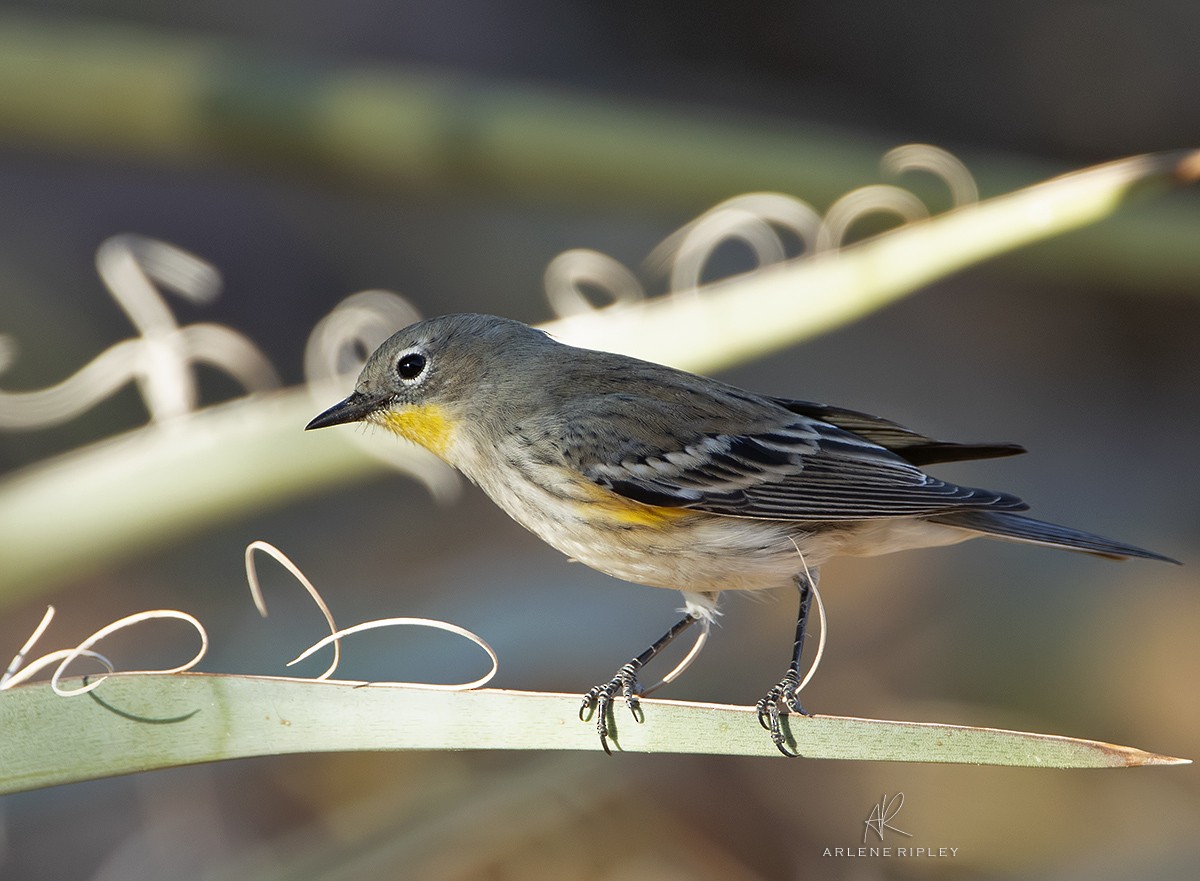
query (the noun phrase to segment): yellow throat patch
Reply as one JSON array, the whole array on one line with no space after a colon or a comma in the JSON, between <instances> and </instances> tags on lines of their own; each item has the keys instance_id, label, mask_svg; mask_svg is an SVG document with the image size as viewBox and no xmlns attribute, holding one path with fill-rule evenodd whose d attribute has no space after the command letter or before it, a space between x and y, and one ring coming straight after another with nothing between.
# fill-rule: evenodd
<instances>
[{"instance_id":1,"label":"yellow throat patch","mask_svg":"<svg viewBox=\"0 0 1200 881\"><path fill-rule=\"evenodd\" d=\"M429 450L440 457L444 458L452 433L452 425L442 408L432 404L410 406L398 411L386 410L377 416L379 423L400 436Z\"/></svg>"}]
</instances>

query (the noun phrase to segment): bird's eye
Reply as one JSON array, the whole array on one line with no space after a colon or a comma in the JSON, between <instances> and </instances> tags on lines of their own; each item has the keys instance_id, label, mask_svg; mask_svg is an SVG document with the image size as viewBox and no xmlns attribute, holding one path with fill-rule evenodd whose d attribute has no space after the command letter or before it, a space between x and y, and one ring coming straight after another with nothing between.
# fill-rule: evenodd
<instances>
[{"instance_id":1,"label":"bird's eye","mask_svg":"<svg viewBox=\"0 0 1200 881\"><path fill-rule=\"evenodd\" d=\"M410 381L419 377L426 367L427 361L426 357L419 353L409 353L400 358L397 362L396 367L396 372L400 379L406 381Z\"/></svg>"}]
</instances>

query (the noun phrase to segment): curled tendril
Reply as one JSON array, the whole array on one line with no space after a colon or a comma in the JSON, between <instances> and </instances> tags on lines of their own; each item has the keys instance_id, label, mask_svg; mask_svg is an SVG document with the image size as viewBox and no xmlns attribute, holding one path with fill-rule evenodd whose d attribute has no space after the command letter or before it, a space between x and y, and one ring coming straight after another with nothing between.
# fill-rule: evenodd
<instances>
[{"instance_id":1,"label":"curled tendril","mask_svg":"<svg viewBox=\"0 0 1200 881\"><path fill-rule=\"evenodd\" d=\"M278 387L279 379L269 360L246 337L225 326L210 324L178 326L162 294L166 289L194 303L210 303L220 291L220 277L214 267L194 255L166 243L126 233L106 240L97 250L96 268L108 291L139 333L137 337L116 343L66 379L45 389L23 392L0 392L0 428L29 430L63 423L81 414L133 380L138 385L153 423L166 423L195 409L198 396L192 365L204 362L228 374L249 392ZM8 338L0 357L0 372L7 368L15 355L15 343Z\"/></svg>"},{"instance_id":2,"label":"curled tendril","mask_svg":"<svg viewBox=\"0 0 1200 881\"><path fill-rule=\"evenodd\" d=\"M885 154L881 161L881 171L890 176L897 176L910 171L925 171L939 178L947 185L954 208L977 202L979 197L977 184L965 164L950 152L929 144L909 144L896 147Z\"/></svg>"},{"instance_id":3,"label":"curled tendril","mask_svg":"<svg viewBox=\"0 0 1200 881\"><path fill-rule=\"evenodd\" d=\"M50 683L56 694L66 697L87 693L102 684L109 676L104 675L75 689L66 689L61 686L61 680L67 668L81 655L89 654L92 646L119 631L138 623L152 620L175 619L183 621L195 629L200 638L200 647L191 659L174 667L150 670L121 671L122 676L181 673L191 669L207 654L209 642L206 630L194 616L182 611L170 609L162 609L137 613L120 619L98 630L66 653L51 678Z\"/></svg>"},{"instance_id":4,"label":"curled tendril","mask_svg":"<svg viewBox=\"0 0 1200 881\"><path fill-rule=\"evenodd\" d=\"M0 692L24 683L39 672L53 666L50 684L55 693L63 697L77 696L94 690L111 676L127 676L182 673L194 668L208 652L209 636L200 621L188 613L171 609L146 611L124 617L99 629L72 648L52 651L26 663L26 659L49 627L55 615L55 608L51 606L0 677ZM320 594L299 568L281 551L267 542L259 540L248 545L245 551L246 574L252 597L260 613L265 617L266 611L254 561L255 552L267 553L301 583L324 617L330 633L303 652L287 666L300 662L331 643L334 650L333 663L315 680L329 681L341 658L340 639L370 629L394 626L415 626L440 630L463 637L479 647L488 655L491 663L489 671L477 679L465 683L442 684L411 682L375 682L354 684L380 686L413 686L441 690L465 690L481 687L494 677L498 669L498 658L494 650L479 636L466 629L450 623L426 618L398 617L368 621L338 631L332 614ZM96 644L135 624L164 619L180 620L191 626L199 635L200 647L192 658L178 666L148 670L117 670L112 662L93 648ZM77 688L64 688L61 681L70 665L84 657L98 661L107 672Z\"/></svg>"},{"instance_id":5,"label":"curled tendril","mask_svg":"<svg viewBox=\"0 0 1200 881\"><path fill-rule=\"evenodd\" d=\"M25 659L48 628L55 614L54 606L50 606L39 624L13 659L0 680L0 691L22 684L44 669L56 664L50 683L52 688L59 696L68 697L89 692L96 688L111 675L140 675L177 673L192 669L208 653L208 634L198 620L184 612L168 609L147 611L124 617L107 625L86 638L73 648L56 650L40 656L25 665ZM188 662L171 668L117 672L113 663L103 655L93 650L93 646L117 632L138 623L164 619L179 619L192 626L198 633L201 643L199 650ZM61 686L61 680L69 666L82 657L96 660L106 669L106 673L78 688L66 689Z\"/></svg>"},{"instance_id":6,"label":"curled tendril","mask_svg":"<svg viewBox=\"0 0 1200 881\"><path fill-rule=\"evenodd\" d=\"M700 630L690 649L674 668L664 675L657 683L642 689L641 696L648 696L664 686L674 681L688 669L704 648L708 640L712 625L712 619L707 617L700 620Z\"/></svg>"},{"instance_id":7,"label":"curled tendril","mask_svg":"<svg viewBox=\"0 0 1200 881\"><path fill-rule=\"evenodd\" d=\"M826 647L828 633L826 612L818 586L819 579L815 577L809 568L802 552L794 539L790 539L800 559L808 586L811 591L816 604L820 631L817 649L812 662L806 674L796 687L797 693L803 690L814 677L822 660Z\"/></svg>"},{"instance_id":8,"label":"curled tendril","mask_svg":"<svg viewBox=\"0 0 1200 881\"><path fill-rule=\"evenodd\" d=\"M645 298L645 292L634 274L620 262L607 255L589 249L573 249L560 254L549 263L544 274L544 284L547 298L552 309L560 318L566 318L598 309L587 295L588 288L605 293L611 298L611 305L624 305L639 302Z\"/></svg>"},{"instance_id":9,"label":"curled tendril","mask_svg":"<svg viewBox=\"0 0 1200 881\"><path fill-rule=\"evenodd\" d=\"M17 686L30 679L39 672L55 664L64 663L81 658L87 658L98 661L106 670L106 674L110 675L116 672L115 667L109 659L100 653L86 649L63 649L50 652L37 658L28 665L15 670L0 682L0 691Z\"/></svg>"},{"instance_id":10,"label":"curled tendril","mask_svg":"<svg viewBox=\"0 0 1200 881\"><path fill-rule=\"evenodd\" d=\"M467 690L480 687L492 679L498 670L498 657L492 648L479 636L457 625L433 619L410 617L398 617L372 620L342 629L337 629L331 612L316 588L297 566L279 549L267 542L258 540L247 546L245 553L246 573L253 600L260 613L265 617L266 611L254 563L255 551L266 553L274 559L299 581L321 612L331 632L288 663L289 667L306 659L324 647L332 644L335 655L330 666L315 679L324 681L329 679L336 670L341 658L340 642L343 638L367 630L393 626L415 626L441 630L461 636L483 649L491 661L491 668L486 674L471 682L451 684L436 684L412 682L374 682L369 684L377 686L413 686L441 690Z\"/></svg>"},{"instance_id":11,"label":"curled tendril","mask_svg":"<svg viewBox=\"0 0 1200 881\"><path fill-rule=\"evenodd\" d=\"M808 204L796 198L776 193L761 192L740 195L721 202L670 236L652 251L646 262L651 271L669 270L669 291L676 293L695 291L701 284L704 268L718 247L730 240L743 241L754 253L759 268L786 259L789 249L780 233L785 232L798 239L805 253L814 249L820 225L820 215Z\"/></svg>"},{"instance_id":12,"label":"curled tendril","mask_svg":"<svg viewBox=\"0 0 1200 881\"><path fill-rule=\"evenodd\" d=\"M928 207L910 191L894 185L874 184L853 190L835 201L823 216L805 201L783 194L767 192L746 193L721 202L667 237L649 255L644 263L649 273L667 275L669 294L692 296L704 290L706 268L719 247L732 240L748 246L756 261L752 273L776 263L804 260L837 252L844 245L850 228L867 214L892 213L905 223L929 217ZM613 258L591 251L569 251L554 259L546 270L546 290L552 307L560 318L568 319L602 308L622 305L644 298L644 291L631 271ZM881 161L882 172L891 176L919 170L933 174L945 182L955 207L978 201L976 183L963 163L945 150L924 144L910 144L890 150ZM585 286L608 293L611 302L598 307L586 296Z\"/></svg>"},{"instance_id":13,"label":"curled tendril","mask_svg":"<svg viewBox=\"0 0 1200 881\"><path fill-rule=\"evenodd\" d=\"M834 202L826 212L817 241L817 251L822 253L840 248L851 226L865 216L876 213L890 213L898 215L904 223L928 217L928 210L921 200L909 191L892 185L877 184L859 188L844 195Z\"/></svg>"},{"instance_id":14,"label":"curled tendril","mask_svg":"<svg viewBox=\"0 0 1200 881\"><path fill-rule=\"evenodd\" d=\"M254 552L262 552L273 558L300 583L321 612L332 635L338 632L331 611L316 588L297 566L280 550L266 541L256 540L247 546L244 553L245 570L248 584L254 604L262 617L266 618L268 614L257 573ZM333 643L333 658L329 667L315 679L326 680L335 672L341 658L340 643L334 638Z\"/></svg>"},{"instance_id":15,"label":"curled tendril","mask_svg":"<svg viewBox=\"0 0 1200 881\"><path fill-rule=\"evenodd\" d=\"M416 617L393 617L367 621L332 633L315 643L290 662L289 666L300 662L327 645L359 632L393 626L414 626L445 631L463 637L481 648L489 657L491 664L489 671L479 678L468 682L447 684L401 681L374 681L364 684L376 687L418 687L432 690L455 691L471 690L487 684L498 673L498 657L493 648L479 636L463 627L435 619Z\"/></svg>"},{"instance_id":16,"label":"curled tendril","mask_svg":"<svg viewBox=\"0 0 1200 881\"><path fill-rule=\"evenodd\" d=\"M39 657L26 666L25 661L28 655L47 630L55 615L55 607L48 606L44 616L33 632L14 657L5 671L0 677L0 691L13 687L29 679L41 670L60 661L69 654L70 650L58 650ZM86 650L79 654L97 660L111 673L114 669L112 663L101 654Z\"/></svg>"}]
</instances>

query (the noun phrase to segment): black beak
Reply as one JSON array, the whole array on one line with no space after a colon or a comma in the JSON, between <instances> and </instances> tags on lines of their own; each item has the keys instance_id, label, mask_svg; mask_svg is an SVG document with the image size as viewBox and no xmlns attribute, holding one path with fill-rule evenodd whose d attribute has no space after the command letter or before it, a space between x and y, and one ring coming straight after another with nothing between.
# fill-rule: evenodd
<instances>
[{"instance_id":1,"label":"black beak","mask_svg":"<svg viewBox=\"0 0 1200 881\"><path fill-rule=\"evenodd\" d=\"M356 392L344 400L328 409L311 420L304 430L319 429L336 425L362 421L379 408L379 402L365 394Z\"/></svg>"}]
</instances>

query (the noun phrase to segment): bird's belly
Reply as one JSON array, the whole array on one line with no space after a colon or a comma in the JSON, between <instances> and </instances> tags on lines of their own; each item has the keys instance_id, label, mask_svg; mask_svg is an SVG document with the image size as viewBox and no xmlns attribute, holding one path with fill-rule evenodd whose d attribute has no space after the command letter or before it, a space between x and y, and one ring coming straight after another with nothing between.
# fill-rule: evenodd
<instances>
[{"instance_id":1,"label":"bird's belly","mask_svg":"<svg viewBox=\"0 0 1200 881\"><path fill-rule=\"evenodd\" d=\"M696 592L767 589L787 585L805 566L784 525L762 521L737 521L704 514L691 514L665 528L617 527L575 524L564 530L562 522L557 525L555 538L542 537L569 557L617 578L645 585Z\"/></svg>"},{"instance_id":2,"label":"bird's belly","mask_svg":"<svg viewBox=\"0 0 1200 881\"><path fill-rule=\"evenodd\" d=\"M787 585L797 573L817 569L831 557L884 554L899 550L956 543L974 536L973 532L912 517L816 523L721 516L682 508L656 507L633 502L561 469L526 470L527 480L499 479L499 473L469 475L514 520L572 559L617 578L643 585L696 592L767 589Z\"/></svg>"},{"instance_id":3,"label":"bird's belly","mask_svg":"<svg viewBox=\"0 0 1200 881\"><path fill-rule=\"evenodd\" d=\"M813 547L814 552L827 558L833 556L875 556L915 548L942 546L961 542L978 535L972 531L948 525L935 523L919 518L886 518L877 520L857 521L847 525L846 529L820 537L830 545L826 548Z\"/></svg>"},{"instance_id":4,"label":"bird's belly","mask_svg":"<svg viewBox=\"0 0 1200 881\"><path fill-rule=\"evenodd\" d=\"M804 566L791 536L798 532L796 526L779 522L722 517L684 509L655 507L630 501L593 484L561 484L546 490L544 481L516 484L477 480L492 499L516 521L568 557L614 577L649 586L697 592L764 589L786 585Z\"/></svg>"}]
</instances>

